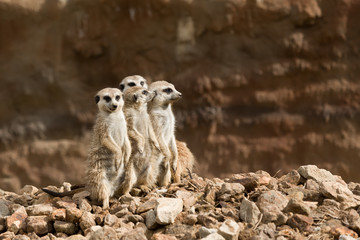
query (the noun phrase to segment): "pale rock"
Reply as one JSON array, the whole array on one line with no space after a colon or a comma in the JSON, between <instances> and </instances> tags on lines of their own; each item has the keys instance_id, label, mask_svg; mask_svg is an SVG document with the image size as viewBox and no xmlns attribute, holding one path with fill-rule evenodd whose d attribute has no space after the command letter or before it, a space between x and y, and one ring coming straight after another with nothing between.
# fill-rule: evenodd
<instances>
[{"instance_id":1,"label":"pale rock","mask_svg":"<svg viewBox=\"0 0 360 240\"><path fill-rule=\"evenodd\" d=\"M147 239L143 231L139 229L136 229L132 230L128 232L120 238L122 239L120 240L147 240Z\"/></svg>"},{"instance_id":2,"label":"pale rock","mask_svg":"<svg viewBox=\"0 0 360 240\"><path fill-rule=\"evenodd\" d=\"M51 231L52 227L51 229L50 218L47 216L29 216L27 219L26 224L27 222L27 231L28 233L33 232L37 234L38 235L42 235L46 234Z\"/></svg>"},{"instance_id":3,"label":"pale rock","mask_svg":"<svg viewBox=\"0 0 360 240\"><path fill-rule=\"evenodd\" d=\"M290 199L287 205L284 209L283 211L285 212L289 212L301 214L308 216L310 215L311 211L311 209L301 200L295 198L291 198L293 199Z\"/></svg>"},{"instance_id":4,"label":"pale rock","mask_svg":"<svg viewBox=\"0 0 360 240\"><path fill-rule=\"evenodd\" d=\"M15 210L13 214L6 219L7 230L12 232L16 234L19 230L25 228L26 226L26 220L28 216L26 210L23 206L21 206Z\"/></svg>"},{"instance_id":5,"label":"pale rock","mask_svg":"<svg viewBox=\"0 0 360 240\"><path fill-rule=\"evenodd\" d=\"M324 169L319 169L317 166L313 165L305 165L307 166L302 166L297 170L301 176L302 176L307 179L312 179L319 183L324 182L336 182L336 177L330 172Z\"/></svg>"},{"instance_id":6,"label":"pale rock","mask_svg":"<svg viewBox=\"0 0 360 240\"><path fill-rule=\"evenodd\" d=\"M0 199L0 217L5 217L10 215L10 211L8 205L6 201L2 199Z\"/></svg>"},{"instance_id":7,"label":"pale rock","mask_svg":"<svg viewBox=\"0 0 360 240\"><path fill-rule=\"evenodd\" d=\"M92 209L91 205L89 204L88 200L87 200L83 198L82 198L78 200L79 204L79 208L80 210L90 212Z\"/></svg>"},{"instance_id":8,"label":"pale rock","mask_svg":"<svg viewBox=\"0 0 360 240\"><path fill-rule=\"evenodd\" d=\"M335 199L336 200L341 202L343 201L347 201L352 198L353 198L353 193L348 189L347 185L344 185L338 182L321 182L319 183L320 187L320 191L324 196Z\"/></svg>"},{"instance_id":9,"label":"pale rock","mask_svg":"<svg viewBox=\"0 0 360 240\"><path fill-rule=\"evenodd\" d=\"M50 216L54 210L54 209L51 205L47 204L35 204L37 205L33 205L26 208L26 210L29 216L39 216L43 215Z\"/></svg>"},{"instance_id":10,"label":"pale rock","mask_svg":"<svg viewBox=\"0 0 360 240\"><path fill-rule=\"evenodd\" d=\"M83 215L83 211L80 210L76 208L67 208L66 211L66 221L74 223L78 222L82 215Z\"/></svg>"},{"instance_id":11,"label":"pale rock","mask_svg":"<svg viewBox=\"0 0 360 240\"><path fill-rule=\"evenodd\" d=\"M301 177L299 173L295 170L290 171L288 174L287 174L281 177L280 180L280 181L284 181L291 184L296 185L300 182Z\"/></svg>"},{"instance_id":12,"label":"pale rock","mask_svg":"<svg viewBox=\"0 0 360 240\"><path fill-rule=\"evenodd\" d=\"M60 209L56 209L51 213L50 217L52 221L58 220L63 221L67 220L66 219L66 210L62 208L58 208Z\"/></svg>"},{"instance_id":13,"label":"pale rock","mask_svg":"<svg viewBox=\"0 0 360 240\"><path fill-rule=\"evenodd\" d=\"M88 212L84 212L81 217L80 220L80 226L83 231L84 231L88 228L92 226L95 226L96 225L93 214L92 214Z\"/></svg>"},{"instance_id":14,"label":"pale rock","mask_svg":"<svg viewBox=\"0 0 360 240\"><path fill-rule=\"evenodd\" d=\"M169 235L165 234L157 233L158 234L154 234L151 239L152 240L175 240L178 239L174 236Z\"/></svg>"},{"instance_id":15,"label":"pale rock","mask_svg":"<svg viewBox=\"0 0 360 240\"><path fill-rule=\"evenodd\" d=\"M105 227L100 227L98 230L91 232L90 233L86 235L87 239L91 240L106 239L117 239L117 234L115 230L111 227L107 226L103 226Z\"/></svg>"},{"instance_id":16,"label":"pale rock","mask_svg":"<svg viewBox=\"0 0 360 240\"><path fill-rule=\"evenodd\" d=\"M240 231L240 227L235 221L231 219L228 219L223 222L218 231L219 234L223 236L226 240L237 240Z\"/></svg>"},{"instance_id":17,"label":"pale rock","mask_svg":"<svg viewBox=\"0 0 360 240\"><path fill-rule=\"evenodd\" d=\"M80 234L75 234L77 235L73 235L66 238L66 240L86 240L88 239Z\"/></svg>"},{"instance_id":18,"label":"pale rock","mask_svg":"<svg viewBox=\"0 0 360 240\"><path fill-rule=\"evenodd\" d=\"M67 222L61 221L55 221L54 224L55 231L59 233L64 233L68 235L71 235L75 233L76 232L76 228L75 224Z\"/></svg>"},{"instance_id":19,"label":"pale rock","mask_svg":"<svg viewBox=\"0 0 360 240\"><path fill-rule=\"evenodd\" d=\"M15 237L15 233L11 231L6 231L8 232L5 232L1 234L0 235L0 240L11 240Z\"/></svg>"},{"instance_id":20,"label":"pale rock","mask_svg":"<svg viewBox=\"0 0 360 240\"><path fill-rule=\"evenodd\" d=\"M149 210L146 214L146 219L145 224L146 222L146 227L151 230L154 229L156 229L158 227L158 223L156 221L156 216L155 211L151 209L152 210Z\"/></svg>"},{"instance_id":21,"label":"pale rock","mask_svg":"<svg viewBox=\"0 0 360 240\"><path fill-rule=\"evenodd\" d=\"M288 200L284 195L279 192L274 190L270 190L270 191L263 192L259 197L257 201L257 205L260 211L263 215L263 222L266 223L270 222L274 222L278 225L284 224L286 222L287 218L282 212L282 211L286 206L288 204Z\"/></svg>"},{"instance_id":22,"label":"pale rock","mask_svg":"<svg viewBox=\"0 0 360 240\"><path fill-rule=\"evenodd\" d=\"M240 208L240 218L244 221L255 226L255 225L259 220L260 215L261 213L259 209L255 203L245 198L244 198L241 203Z\"/></svg>"},{"instance_id":23,"label":"pale rock","mask_svg":"<svg viewBox=\"0 0 360 240\"><path fill-rule=\"evenodd\" d=\"M156 218L156 222L163 225L174 223L176 216L182 211L183 207L183 202L181 199L175 198L161 198L157 199L157 204L155 210Z\"/></svg>"},{"instance_id":24,"label":"pale rock","mask_svg":"<svg viewBox=\"0 0 360 240\"><path fill-rule=\"evenodd\" d=\"M356 238L351 237L353 236L345 235L340 235L338 239L339 240L356 240Z\"/></svg>"},{"instance_id":25,"label":"pale rock","mask_svg":"<svg viewBox=\"0 0 360 240\"><path fill-rule=\"evenodd\" d=\"M115 215L109 214L107 214L104 219L104 225L113 226L118 220L118 219Z\"/></svg>"},{"instance_id":26,"label":"pale rock","mask_svg":"<svg viewBox=\"0 0 360 240\"><path fill-rule=\"evenodd\" d=\"M190 214L188 215L184 218L183 223L187 224L188 225L193 225L197 223L197 215L195 214Z\"/></svg>"},{"instance_id":27,"label":"pale rock","mask_svg":"<svg viewBox=\"0 0 360 240\"><path fill-rule=\"evenodd\" d=\"M211 234L216 233L217 233L217 229L209 228L207 228L203 226L201 227L200 227L198 232L199 236L199 238L203 238Z\"/></svg>"},{"instance_id":28,"label":"pale rock","mask_svg":"<svg viewBox=\"0 0 360 240\"><path fill-rule=\"evenodd\" d=\"M31 185L26 185L21 189L20 189L19 193L21 194L34 195L39 189Z\"/></svg>"},{"instance_id":29,"label":"pale rock","mask_svg":"<svg viewBox=\"0 0 360 240\"><path fill-rule=\"evenodd\" d=\"M60 200L56 202L57 207L62 208L77 208L77 204L74 201L70 200Z\"/></svg>"},{"instance_id":30,"label":"pale rock","mask_svg":"<svg viewBox=\"0 0 360 240\"><path fill-rule=\"evenodd\" d=\"M30 240L30 238L26 235L17 235L11 240Z\"/></svg>"},{"instance_id":31,"label":"pale rock","mask_svg":"<svg viewBox=\"0 0 360 240\"><path fill-rule=\"evenodd\" d=\"M197 198L192 192L179 190L177 191L176 191L175 195L179 198L183 200L184 207L185 209L189 209L191 207L196 204L197 200Z\"/></svg>"},{"instance_id":32,"label":"pale rock","mask_svg":"<svg viewBox=\"0 0 360 240\"><path fill-rule=\"evenodd\" d=\"M219 192L219 195L227 194L234 195L240 195L244 192L245 188L242 184L238 183L224 183L221 188Z\"/></svg>"},{"instance_id":33,"label":"pale rock","mask_svg":"<svg viewBox=\"0 0 360 240\"><path fill-rule=\"evenodd\" d=\"M121 218L130 212L127 210L129 209L125 208L115 213L115 216L119 218Z\"/></svg>"},{"instance_id":34,"label":"pale rock","mask_svg":"<svg viewBox=\"0 0 360 240\"><path fill-rule=\"evenodd\" d=\"M217 233L214 233L210 234L207 236L203 238L201 238L199 239L206 240L225 240L225 238Z\"/></svg>"}]
</instances>

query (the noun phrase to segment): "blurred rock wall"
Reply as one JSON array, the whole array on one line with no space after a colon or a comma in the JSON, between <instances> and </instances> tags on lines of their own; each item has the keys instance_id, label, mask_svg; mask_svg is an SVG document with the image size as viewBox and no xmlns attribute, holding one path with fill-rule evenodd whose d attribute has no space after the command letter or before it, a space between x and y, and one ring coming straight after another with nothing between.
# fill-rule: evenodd
<instances>
[{"instance_id":1,"label":"blurred rock wall","mask_svg":"<svg viewBox=\"0 0 360 240\"><path fill-rule=\"evenodd\" d=\"M84 171L89 135L97 109L92 97L102 87L115 86L126 75L140 74L152 81L164 79L173 83L183 94L183 99L175 104L178 139L185 140L198 159L197 172L204 176L223 176L232 173L262 170L280 174L304 164L316 164L342 176L347 180L360 181L357 170L360 166L360 93L359 68L360 26L360 2L355 0L129 0L28 0L0 0L0 188L16 191L23 184L42 186L67 181L74 183L84 182Z\"/></svg>"}]
</instances>

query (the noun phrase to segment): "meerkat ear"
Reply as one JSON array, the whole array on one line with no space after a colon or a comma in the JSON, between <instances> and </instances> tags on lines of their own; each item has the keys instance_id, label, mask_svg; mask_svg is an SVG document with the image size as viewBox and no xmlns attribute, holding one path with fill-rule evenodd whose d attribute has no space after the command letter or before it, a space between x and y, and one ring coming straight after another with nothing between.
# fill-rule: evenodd
<instances>
[{"instance_id":1,"label":"meerkat ear","mask_svg":"<svg viewBox=\"0 0 360 240\"><path fill-rule=\"evenodd\" d=\"M138 98L138 97L135 93L133 96L134 102L137 102Z\"/></svg>"},{"instance_id":2,"label":"meerkat ear","mask_svg":"<svg viewBox=\"0 0 360 240\"><path fill-rule=\"evenodd\" d=\"M100 101L100 96L96 95L98 96L95 96L95 100L96 104Z\"/></svg>"},{"instance_id":3,"label":"meerkat ear","mask_svg":"<svg viewBox=\"0 0 360 240\"><path fill-rule=\"evenodd\" d=\"M154 97L158 96L157 95L157 91L155 89L154 91Z\"/></svg>"},{"instance_id":4,"label":"meerkat ear","mask_svg":"<svg viewBox=\"0 0 360 240\"><path fill-rule=\"evenodd\" d=\"M123 91L125 87L125 85L124 84L120 84L119 87L120 90Z\"/></svg>"}]
</instances>

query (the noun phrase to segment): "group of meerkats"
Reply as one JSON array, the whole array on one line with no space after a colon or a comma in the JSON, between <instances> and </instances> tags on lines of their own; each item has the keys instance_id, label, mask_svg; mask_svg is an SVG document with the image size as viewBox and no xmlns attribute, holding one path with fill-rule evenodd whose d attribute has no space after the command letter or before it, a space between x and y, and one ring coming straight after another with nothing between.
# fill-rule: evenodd
<instances>
[{"instance_id":1,"label":"group of meerkats","mask_svg":"<svg viewBox=\"0 0 360 240\"><path fill-rule=\"evenodd\" d=\"M105 88L96 93L95 100L99 110L94 127L87 160L88 166L86 174L87 178L86 188L90 193L91 200L103 205L103 208L109 208L109 199L113 196L117 197L129 193L133 187L139 188L144 192L149 192L157 186L166 186L172 182L179 183L181 179L191 173L194 165L194 157L185 142L177 141L175 137L175 119L172 109L172 103L180 99L182 95L171 83L164 81L157 81L147 85L146 79L138 75L125 77L120 83L118 88ZM52 195L56 195L53 191L44 190Z\"/></svg>"}]
</instances>

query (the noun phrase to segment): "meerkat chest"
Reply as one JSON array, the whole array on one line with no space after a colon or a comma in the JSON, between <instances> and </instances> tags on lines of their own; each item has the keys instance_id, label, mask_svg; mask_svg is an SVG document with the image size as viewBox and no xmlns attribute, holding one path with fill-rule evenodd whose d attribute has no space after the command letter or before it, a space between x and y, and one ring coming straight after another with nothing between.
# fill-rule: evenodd
<instances>
[{"instance_id":1,"label":"meerkat chest","mask_svg":"<svg viewBox=\"0 0 360 240\"><path fill-rule=\"evenodd\" d=\"M126 125L125 118L120 114L115 114L117 115L113 115L108 123L108 130L109 134L114 140L116 142L121 145L123 141L123 139L126 133Z\"/></svg>"}]
</instances>

